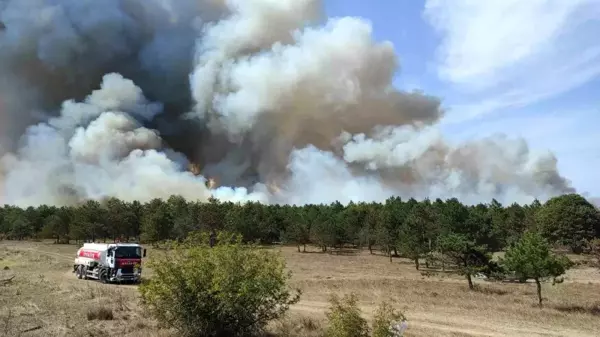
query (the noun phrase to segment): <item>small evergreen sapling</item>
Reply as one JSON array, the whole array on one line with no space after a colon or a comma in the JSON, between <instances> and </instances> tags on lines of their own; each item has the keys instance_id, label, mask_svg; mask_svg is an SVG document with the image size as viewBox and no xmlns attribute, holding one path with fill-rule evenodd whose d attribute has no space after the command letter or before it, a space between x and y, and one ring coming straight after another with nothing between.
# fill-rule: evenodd
<instances>
[{"instance_id":1,"label":"small evergreen sapling","mask_svg":"<svg viewBox=\"0 0 600 337\"><path fill-rule=\"evenodd\" d=\"M449 261L455 265L456 271L459 275L464 275L467 281L470 290L474 290L474 285L472 280L472 276L489 268L491 257L486 251L484 246L478 245L472 240L461 234L452 233L443 236L439 239L438 248Z\"/></svg>"},{"instance_id":2,"label":"small evergreen sapling","mask_svg":"<svg viewBox=\"0 0 600 337\"><path fill-rule=\"evenodd\" d=\"M563 256L558 256L551 253L550 247L544 238L536 232L526 232L519 241L509 248L503 261L505 268L509 271L511 271L525 279L533 279L537 287L538 302L540 307L542 306L541 282L549 278L553 278L556 283L556 278L564 274L572 265L571 261L567 258Z\"/></svg>"}]
</instances>

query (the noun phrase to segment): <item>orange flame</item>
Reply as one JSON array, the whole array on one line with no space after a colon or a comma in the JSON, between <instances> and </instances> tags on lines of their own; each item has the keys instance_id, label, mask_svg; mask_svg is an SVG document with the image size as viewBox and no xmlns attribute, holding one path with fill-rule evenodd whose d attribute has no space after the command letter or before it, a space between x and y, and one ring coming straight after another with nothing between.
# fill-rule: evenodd
<instances>
[{"instance_id":1,"label":"orange flame","mask_svg":"<svg viewBox=\"0 0 600 337\"><path fill-rule=\"evenodd\" d=\"M193 174L197 176L198 174L199 176L201 172L200 165L195 163L190 163L188 166L188 170Z\"/></svg>"},{"instance_id":2,"label":"orange flame","mask_svg":"<svg viewBox=\"0 0 600 337\"><path fill-rule=\"evenodd\" d=\"M270 193L275 194L280 192L280 189L277 183L273 181L269 183L267 183L267 188Z\"/></svg>"},{"instance_id":3,"label":"orange flame","mask_svg":"<svg viewBox=\"0 0 600 337\"><path fill-rule=\"evenodd\" d=\"M214 189L215 188L217 183L215 179L213 178L209 178L207 181L207 188L212 189Z\"/></svg>"}]
</instances>

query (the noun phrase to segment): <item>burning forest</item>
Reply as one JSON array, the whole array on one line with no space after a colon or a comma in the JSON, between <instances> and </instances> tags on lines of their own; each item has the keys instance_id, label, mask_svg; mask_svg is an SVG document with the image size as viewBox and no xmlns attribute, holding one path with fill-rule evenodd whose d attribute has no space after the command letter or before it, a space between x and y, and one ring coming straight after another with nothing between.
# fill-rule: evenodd
<instances>
[{"instance_id":1,"label":"burning forest","mask_svg":"<svg viewBox=\"0 0 600 337\"><path fill-rule=\"evenodd\" d=\"M176 0L36 1L0 0L0 182L2 203L26 206L43 204L68 205L84 200L111 197L143 201L177 194L191 200L206 200L211 197L223 200L297 204L360 201L382 201L391 196L422 198L457 198L468 204L495 198L502 202L528 202L574 191L568 180L559 173L553 154L535 155L524 140L497 135L459 145L447 142L437 126L444 114L440 98L416 92L402 92L391 84L401 65L391 43L374 40L369 22L355 17L326 18L319 0Z\"/></svg>"}]
</instances>

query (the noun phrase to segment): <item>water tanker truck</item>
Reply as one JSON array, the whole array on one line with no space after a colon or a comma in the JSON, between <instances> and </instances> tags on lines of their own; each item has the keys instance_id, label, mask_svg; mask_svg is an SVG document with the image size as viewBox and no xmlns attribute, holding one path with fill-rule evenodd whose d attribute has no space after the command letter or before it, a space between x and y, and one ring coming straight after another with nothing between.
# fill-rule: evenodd
<instances>
[{"instance_id":1,"label":"water tanker truck","mask_svg":"<svg viewBox=\"0 0 600 337\"><path fill-rule=\"evenodd\" d=\"M146 257L146 250L136 243L85 243L77 252L73 267L73 271L79 279L95 279L105 283L119 282L117 283L127 282L138 283L141 281L142 265L142 257Z\"/></svg>"}]
</instances>

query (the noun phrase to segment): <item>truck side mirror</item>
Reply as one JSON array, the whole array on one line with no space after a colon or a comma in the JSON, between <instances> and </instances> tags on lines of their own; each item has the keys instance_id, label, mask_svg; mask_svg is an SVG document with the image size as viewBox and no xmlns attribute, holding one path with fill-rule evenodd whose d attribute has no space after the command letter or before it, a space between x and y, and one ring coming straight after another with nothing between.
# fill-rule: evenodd
<instances>
[{"instance_id":1,"label":"truck side mirror","mask_svg":"<svg viewBox=\"0 0 600 337\"><path fill-rule=\"evenodd\" d=\"M146 249L143 249L143 256L145 259L146 255Z\"/></svg>"}]
</instances>

